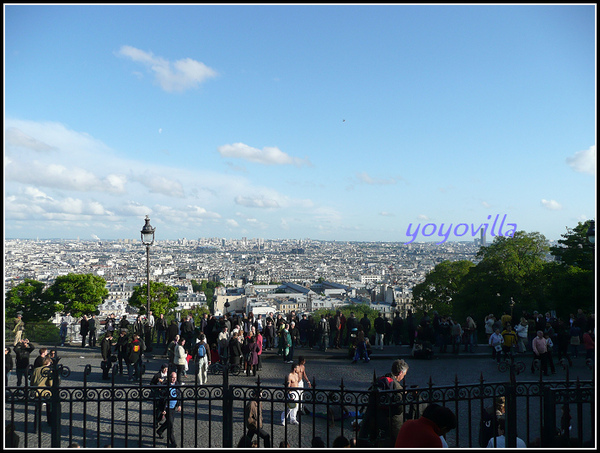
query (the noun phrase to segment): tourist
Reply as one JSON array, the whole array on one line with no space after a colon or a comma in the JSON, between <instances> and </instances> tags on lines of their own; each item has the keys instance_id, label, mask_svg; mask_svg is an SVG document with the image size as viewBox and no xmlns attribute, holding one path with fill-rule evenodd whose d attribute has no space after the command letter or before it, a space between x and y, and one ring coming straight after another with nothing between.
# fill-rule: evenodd
<instances>
[{"instance_id":1,"label":"tourist","mask_svg":"<svg viewBox=\"0 0 600 453\"><path fill-rule=\"evenodd\" d=\"M500 329L496 328L493 334L489 338L489 344L492 349L492 359L496 359L499 364L501 360L502 345L504 342L504 338L500 333Z\"/></svg>"},{"instance_id":2,"label":"tourist","mask_svg":"<svg viewBox=\"0 0 600 453\"><path fill-rule=\"evenodd\" d=\"M300 379L298 363L293 363L290 372L286 377L285 384L288 392L286 396L287 397L286 408L281 414L281 425L285 425L287 420L289 419L289 424L294 425L298 425L297 417L296 416L299 409L299 393L293 389L298 388Z\"/></svg>"},{"instance_id":3,"label":"tourist","mask_svg":"<svg viewBox=\"0 0 600 453\"><path fill-rule=\"evenodd\" d=\"M186 372L187 354L185 347L186 342L185 338L180 338L177 344L174 349L174 364L176 367L177 381L181 383L186 376L187 376Z\"/></svg>"},{"instance_id":4,"label":"tourist","mask_svg":"<svg viewBox=\"0 0 600 453\"><path fill-rule=\"evenodd\" d=\"M97 335L98 321L96 316L94 313L88 321L88 325L89 345L91 347L95 347L97 342Z\"/></svg>"},{"instance_id":5,"label":"tourist","mask_svg":"<svg viewBox=\"0 0 600 453\"><path fill-rule=\"evenodd\" d=\"M247 431L246 436L251 440L256 434L258 438L263 439L265 448L271 448L271 439L270 435L263 427L262 403L254 397L245 405L244 420Z\"/></svg>"},{"instance_id":6,"label":"tourist","mask_svg":"<svg viewBox=\"0 0 600 453\"><path fill-rule=\"evenodd\" d=\"M535 365L537 359L541 365L541 370L545 376L548 376L547 363L547 345L543 335L543 331L538 329L537 335L532 342L532 349L534 358L532 363L531 368L532 373L535 373Z\"/></svg>"},{"instance_id":7,"label":"tourist","mask_svg":"<svg viewBox=\"0 0 600 453\"><path fill-rule=\"evenodd\" d=\"M502 346L502 350L504 354L505 359L508 360L514 353L518 340L516 332L513 330L510 322L508 322L505 329L502 333L503 341Z\"/></svg>"},{"instance_id":8,"label":"tourist","mask_svg":"<svg viewBox=\"0 0 600 453\"><path fill-rule=\"evenodd\" d=\"M592 336L592 330L587 330L583 335L583 342L586 354L586 361L589 360L593 360L594 356L595 344L594 340Z\"/></svg>"},{"instance_id":9,"label":"tourist","mask_svg":"<svg viewBox=\"0 0 600 453\"><path fill-rule=\"evenodd\" d=\"M112 360L113 356L112 352L113 342L112 332L106 332L100 346L102 358L101 368L103 372L102 377L103 380L109 380L109 372L112 365ZM121 372L122 370L122 361L121 363Z\"/></svg>"},{"instance_id":10,"label":"tourist","mask_svg":"<svg viewBox=\"0 0 600 453\"><path fill-rule=\"evenodd\" d=\"M35 360L33 366L34 369L43 366L44 361L48 353L48 349L46 348L40 348L38 357Z\"/></svg>"},{"instance_id":11,"label":"tourist","mask_svg":"<svg viewBox=\"0 0 600 453\"><path fill-rule=\"evenodd\" d=\"M17 379L17 386L21 386L23 378L27 379L27 369L29 365L31 351L32 353L35 348L29 343L29 340L25 338L20 341L13 349L15 353L15 364Z\"/></svg>"},{"instance_id":12,"label":"tourist","mask_svg":"<svg viewBox=\"0 0 600 453\"><path fill-rule=\"evenodd\" d=\"M119 337L116 342L117 357L118 361L119 374L122 375L123 373L123 360L129 369L128 362L128 356L129 340L126 329L120 329L119 333ZM107 331L106 336L112 332Z\"/></svg>"},{"instance_id":13,"label":"tourist","mask_svg":"<svg viewBox=\"0 0 600 453\"><path fill-rule=\"evenodd\" d=\"M464 329L465 331L465 347L464 351L473 353L474 349L477 345L477 326L475 322L471 316L467 316Z\"/></svg>"},{"instance_id":14,"label":"tourist","mask_svg":"<svg viewBox=\"0 0 600 453\"><path fill-rule=\"evenodd\" d=\"M248 340L248 356L246 372L247 376L251 375L256 376L257 369L258 363L258 358L259 346L254 336L250 336Z\"/></svg>"},{"instance_id":15,"label":"tourist","mask_svg":"<svg viewBox=\"0 0 600 453\"><path fill-rule=\"evenodd\" d=\"M211 363L210 353L208 345L206 341L206 337L204 333L199 333L199 340L196 345L196 350L197 380L198 384L203 385L207 383L208 375L208 368Z\"/></svg>"},{"instance_id":16,"label":"tourist","mask_svg":"<svg viewBox=\"0 0 600 453\"><path fill-rule=\"evenodd\" d=\"M5 348L5 386L8 386L9 376L11 371L13 370L14 364L10 348L6 347Z\"/></svg>"},{"instance_id":17,"label":"tourist","mask_svg":"<svg viewBox=\"0 0 600 453\"><path fill-rule=\"evenodd\" d=\"M61 346L65 346L68 330L68 323L65 317L61 317L61 322L59 328L59 333L61 340Z\"/></svg>"},{"instance_id":18,"label":"tourist","mask_svg":"<svg viewBox=\"0 0 600 453\"><path fill-rule=\"evenodd\" d=\"M42 365L34 369L31 376L30 386L39 388L34 392L35 402L34 429L41 421L41 411L44 403L46 405L47 417L47 422L50 426L52 423L51 413L52 411L52 404L50 399L51 391L46 389L53 386L52 377L53 374L50 368L53 360L49 357L44 357Z\"/></svg>"},{"instance_id":19,"label":"tourist","mask_svg":"<svg viewBox=\"0 0 600 453\"><path fill-rule=\"evenodd\" d=\"M165 318L162 312L156 322L157 340L156 344L163 346L167 343L167 338L166 334L168 326Z\"/></svg>"},{"instance_id":20,"label":"tourist","mask_svg":"<svg viewBox=\"0 0 600 453\"><path fill-rule=\"evenodd\" d=\"M379 312L377 317L374 322L374 326L376 334L375 339L375 347L379 346L379 350L383 350L384 339L385 333L385 321L381 312Z\"/></svg>"},{"instance_id":21,"label":"tourist","mask_svg":"<svg viewBox=\"0 0 600 453\"><path fill-rule=\"evenodd\" d=\"M435 404L429 404L425 409L421 417L415 420L406 420L400 429L395 441L395 448L443 448L443 436L451 430L456 428L457 424L457 420L456 416L449 408Z\"/></svg>"},{"instance_id":22,"label":"tourist","mask_svg":"<svg viewBox=\"0 0 600 453\"><path fill-rule=\"evenodd\" d=\"M88 319L86 315L83 315L82 319L80 321L80 333L82 342L81 347L86 347L86 338L89 332L89 323Z\"/></svg>"},{"instance_id":23,"label":"tourist","mask_svg":"<svg viewBox=\"0 0 600 453\"><path fill-rule=\"evenodd\" d=\"M498 421L498 436L490 439L487 445L487 448L506 448L505 427L506 422L504 418L500 418ZM525 442L520 438L516 436L516 448L526 448L527 446Z\"/></svg>"},{"instance_id":24,"label":"tourist","mask_svg":"<svg viewBox=\"0 0 600 453\"><path fill-rule=\"evenodd\" d=\"M519 323L515 327L515 331L517 335L517 353L525 353L527 348L526 347L527 342L528 338L528 324L527 320L522 316Z\"/></svg>"},{"instance_id":25,"label":"tourist","mask_svg":"<svg viewBox=\"0 0 600 453\"><path fill-rule=\"evenodd\" d=\"M304 381L309 387L313 387L306 373L306 360L304 356L298 356L298 366L297 371L299 376L298 385L299 388L302 389L304 388ZM310 413L309 409L302 404L302 396L303 390L299 390L298 391L300 405L299 409L300 413L308 414Z\"/></svg>"},{"instance_id":26,"label":"tourist","mask_svg":"<svg viewBox=\"0 0 600 453\"><path fill-rule=\"evenodd\" d=\"M154 418L155 428L158 428L160 423L164 418L162 412L163 409L159 403L160 390L156 388L152 388L151 393L154 409ZM162 364L160 370L154 374L150 381L150 386L154 386L165 385L168 380L169 368L168 364L164 363L166 364Z\"/></svg>"},{"instance_id":27,"label":"tourist","mask_svg":"<svg viewBox=\"0 0 600 453\"><path fill-rule=\"evenodd\" d=\"M231 338L229 342L228 349L228 354L229 362L230 366L241 366L243 358L242 343L242 337L243 333L240 331L235 331Z\"/></svg>"},{"instance_id":28,"label":"tourist","mask_svg":"<svg viewBox=\"0 0 600 453\"><path fill-rule=\"evenodd\" d=\"M404 409L402 405L398 404L382 404L378 401L373 401L371 397L359 429L359 433L358 437L374 442L378 438L379 447L393 446L399 431L404 421ZM387 373L382 377L391 378L391 385L392 389L398 391L403 389L401 382L407 374L409 367L405 360L397 359L392 364L391 369L391 373ZM401 396L395 393L392 398L396 399ZM381 431L383 438L379 436Z\"/></svg>"},{"instance_id":29,"label":"tourist","mask_svg":"<svg viewBox=\"0 0 600 453\"><path fill-rule=\"evenodd\" d=\"M485 317L484 327L485 325L485 332L487 337L488 343L490 337L494 332L494 325L496 321L496 317L492 314L490 314Z\"/></svg>"},{"instance_id":30,"label":"tourist","mask_svg":"<svg viewBox=\"0 0 600 453\"><path fill-rule=\"evenodd\" d=\"M164 431L167 430L167 448L177 448L175 435L174 432L174 424L176 412L181 412L180 392L179 389L180 381L177 380L178 373L172 371L166 384L167 388L164 399L162 403L162 414L165 418L165 422L156 431L157 436L162 439ZM185 339L181 339L182 344L181 346L183 349L183 343L185 343Z\"/></svg>"},{"instance_id":31,"label":"tourist","mask_svg":"<svg viewBox=\"0 0 600 453\"><path fill-rule=\"evenodd\" d=\"M505 396L495 397L493 405L485 408L482 412L479 430L479 445L481 448L485 448L491 438L496 434L498 419L505 416Z\"/></svg>"}]
</instances>

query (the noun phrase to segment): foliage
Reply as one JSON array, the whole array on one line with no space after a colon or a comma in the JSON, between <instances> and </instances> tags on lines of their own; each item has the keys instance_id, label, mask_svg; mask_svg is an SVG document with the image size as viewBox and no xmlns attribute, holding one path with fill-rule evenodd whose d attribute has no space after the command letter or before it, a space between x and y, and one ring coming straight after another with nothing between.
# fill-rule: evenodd
<instances>
[{"instance_id":1,"label":"foliage","mask_svg":"<svg viewBox=\"0 0 600 453\"><path fill-rule=\"evenodd\" d=\"M15 318L18 312L22 312L22 318L25 323L46 320L50 318L57 312L62 311L63 305L49 301L45 298L44 283L31 279L25 279L24 281L8 291L5 296L5 319L8 321Z\"/></svg>"},{"instance_id":2,"label":"foliage","mask_svg":"<svg viewBox=\"0 0 600 453\"><path fill-rule=\"evenodd\" d=\"M463 260L453 262L445 260L434 267L435 268L426 275L424 282L417 284L413 289L413 298L414 314L419 315L426 311L436 310L441 315L453 314L452 300L461 289L464 283L464 278L472 267L475 266L471 261Z\"/></svg>"},{"instance_id":3,"label":"foliage","mask_svg":"<svg viewBox=\"0 0 600 453\"><path fill-rule=\"evenodd\" d=\"M453 316L458 319L465 319L468 315L481 322L487 314L492 313L498 316L505 312L519 313L523 310L534 311L543 300L543 274L548 247L547 240L539 233L526 233L518 230L513 237L498 236L490 246L481 248L477 255L482 260L465 275L462 287L453 301ZM511 300L516 304L511 308Z\"/></svg>"},{"instance_id":4,"label":"foliage","mask_svg":"<svg viewBox=\"0 0 600 453\"><path fill-rule=\"evenodd\" d=\"M46 291L46 300L54 302L58 302L63 305L63 311L69 312L75 317L80 317L83 315L97 314L98 308L108 296L108 291L106 288L106 281L101 277L91 274L75 274L71 273L66 275L57 277L55 281Z\"/></svg>"},{"instance_id":5,"label":"foliage","mask_svg":"<svg viewBox=\"0 0 600 453\"><path fill-rule=\"evenodd\" d=\"M585 270L589 270L593 271L595 266L595 244L590 243L587 237L587 231L589 226L590 220L583 222L579 222L577 226L572 229L568 229L566 234L561 235L563 239L558 240L559 246L554 246L550 248L552 254L556 257L558 261L567 266L573 266Z\"/></svg>"},{"instance_id":6,"label":"foliage","mask_svg":"<svg viewBox=\"0 0 600 453\"><path fill-rule=\"evenodd\" d=\"M26 338L35 343L47 345L56 344L60 344L60 337L59 328L51 322L47 321L42 321L34 323L30 323L26 325Z\"/></svg>"},{"instance_id":7,"label":"foliage","mask_svg":"<svg viewBox=\"0 0 600 453\"><path fill-rule=\"evenodd\" d=\"M210 310L214 309L213 308L213 302L214 292L216 288L224 286L221 282L216 282L204 280L199 284L196 280L191 280L192 286L194 292L204 292L207 299L207 304Z\"/></svg>"},{"instance_id":8,"label":"foliage","mask_svg":"<svg viewBox=\"0 0 600 453\"><path fill-rule=\"evenodd\" d=\"M177 288L158 282L150 281L150 309L156 318L162 314L166 314L172 309L176 307L178 299L177 292ZM130 306L140 309L141 313L146 313L147 309L148 295L148 286L145 284L135 288L128 302Z\"/></svg>"},{"instance_id":9,"label":"foliage","mask_svg":"<svg viewBox=\"0 0 600 453\"><path fill-rule=\"evenodd\" d=\"M211 314L210 311L207 306L194 306L193 308L187 309L181 311L181 318L182 320L185 316L192 315L193 319L196 320L202 318L205 313L209 315Z\"/></svg>"}]
</instances>

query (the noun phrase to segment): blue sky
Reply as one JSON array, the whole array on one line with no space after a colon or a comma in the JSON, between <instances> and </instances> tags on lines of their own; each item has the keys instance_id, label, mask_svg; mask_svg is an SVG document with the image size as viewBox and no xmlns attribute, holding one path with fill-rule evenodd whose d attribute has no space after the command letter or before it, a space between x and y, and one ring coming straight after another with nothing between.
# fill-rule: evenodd
<instances>
[{"instance_id":1,"label":"blue sky","mask_svg":"<svg viewBox=\"0 0 600 453\"><path fill-rule=\"evenodd\" d=\"M559 6L319 5L44 6L5 5L4 42L4 217L6 238L136 239L148 214L158 239L214 237L408 242L409 225L480 224L500 214L520 230L537 231L555 240L569 228L596 215L596 5Z\"/></svg>"}]
</instances>

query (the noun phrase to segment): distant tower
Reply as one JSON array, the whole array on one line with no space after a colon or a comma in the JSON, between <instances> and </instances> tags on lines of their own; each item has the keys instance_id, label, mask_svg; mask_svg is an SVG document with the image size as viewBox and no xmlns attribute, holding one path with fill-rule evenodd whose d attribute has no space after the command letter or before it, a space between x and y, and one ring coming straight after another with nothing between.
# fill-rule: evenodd
<instances>
[{"instance_id":1,"label":"distant tower","mask_svg":"<svg viewBox=\"0 0 600 453\"><path fill-rule=\"evenodd\" d=\"M483 228L480 229L481 239L481 246L485 247L486 245L486 240L485 229Z\"/></svg>"}]
</instances>

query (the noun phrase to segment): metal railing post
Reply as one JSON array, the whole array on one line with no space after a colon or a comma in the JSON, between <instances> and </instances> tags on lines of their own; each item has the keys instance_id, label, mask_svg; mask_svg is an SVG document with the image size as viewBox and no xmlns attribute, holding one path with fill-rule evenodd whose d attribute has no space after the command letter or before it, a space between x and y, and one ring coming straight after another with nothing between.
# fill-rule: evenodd
<instances>
[{"instance_id":1,"label":"metal railing post","mask_svg":"<svg viewBox=\"0 0 600 453\"><path fill-rule=\"evenodd\" d=\"M229 364L226 364L223 373L223 430L222 428L223 436L223 448L233 448L233 399L232 390L229 385Z\"/></svg>"}]
</instances>

